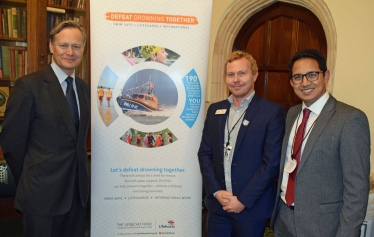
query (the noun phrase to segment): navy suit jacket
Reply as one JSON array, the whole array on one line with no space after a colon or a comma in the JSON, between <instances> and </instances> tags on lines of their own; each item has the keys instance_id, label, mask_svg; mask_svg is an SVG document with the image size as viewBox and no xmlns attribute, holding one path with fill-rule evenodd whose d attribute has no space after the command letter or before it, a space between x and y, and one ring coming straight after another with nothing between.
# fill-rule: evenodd
<instances>
[{"instance_id":1,"label":"navy suit jacket","mask_svg":"<svg viewBox=\"0 0 374 237\"><path fill-rule=\"evenodd\" d=\"M75 178L77 170L79 175L79 193L83 207L87 204L89 193L89 178L87 161L86 140L90 116L90 98L88 85L81 79L76 77L76 84L80 107L80 117L79 130L77 134L65 95L57 78L50 65L41 70L18 79L15 84L8 102L1 135L1 146L6 160L18 185L15 202L15 207L22 212L45 216L60 215L67 213L70 209L73 197Z\"/></svg>"},{"instance_id":2,"label":"navy suit jacket","mask_svg":"<svg viewBox=\"0 0 374 237\"><path fill-rule=\"evenodd\" d=\"M249 105L244 117L244 119L249 121L249 125L245 126L241 123L233 155L233 159L231 169L231 178L233 195L246 207L239 215L249 220L264 219L270 217L274 207L276 190L275 192L276 183L275 180L278 175L282 141L284 135L285 119L285 112L284 108L260 98L256 94ZM212 194L220 190L226 190L225 184L223 160L224 156L223 151L226 119L230 109L230 104L228 99L220 102L212 104L208 110L203 131L202 139L198 153L199 160L206 196L204 201L208 210L214 212L218 212L223 211L221 204ZM226 109L226 114L216 114L216 110Z\"/></svg>"}]
</instances>

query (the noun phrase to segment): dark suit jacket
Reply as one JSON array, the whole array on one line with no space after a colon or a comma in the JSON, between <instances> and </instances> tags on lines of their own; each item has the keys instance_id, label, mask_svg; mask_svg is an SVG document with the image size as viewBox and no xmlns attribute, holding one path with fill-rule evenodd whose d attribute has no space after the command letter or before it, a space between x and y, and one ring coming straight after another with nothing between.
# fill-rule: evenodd
<instances>
[{"instance_id":1,"label":"dark suit jacket","mask_svg":"<svg viewBox=\"0 0 374 237\"><path fill-rule=\"evenodd\" d=\"M65 95L57 78L50 65L44 69L17 79L8 102L1 135L1 146L6 160L18 185L15 202L15 208L23 212L38 215L59 215L67 213L71 206L76 172L79 171L79 189L82 205L85 206L88 200L89 190L89 181L86 146L86 138L90 115L90 104L89 89L86 83L80 78L76 78L76 83L80 106L80 121L78 135L75 130L74 124Z\"/></svg>"},{"instance_id":2,"label":"dark suit jacket","mask_svg":"<svg viewBox=\"0 0 374 237\"><path fill-rule=\"evenodd\" d=\"M246 207L240 214L245 218L250 220L263 219L270 217L274 207L275 199L275 179L279 172L279 165L282 139L284 135L285 116L285 112L284 108L262 99L255 95L249 105L244 118L250 122L246 127L241 123L234 151L231 169L231 176L233 195L238 197L239 201ZM225 184L223 160L225 125L230 106L229 101L225 100L220 102L212 104L208 110L203 131L202 139L198 153L199 160L204 186L206 193L205 204L208 210L213 212L222 211L222 206L212 194L219 190L226 190ZM226 114L214 114L221 109L226 109Z\"/></svg>"},{"instance_id":3,"label":"dark suit jacket","mask_svg":"<svg viewBox=\"0 0 374 237\"><path fill-rule=\"evenodd\" d=\"M350 237L359 237L361 225L365 217L368 200L370 163L370 134L368 121L366 115L361 111L353 107L337 101L331 94L310 133L301 157L301 161L297 173L297 181L295 185L295 207L294 211L297 236ZM302 106L298 105L289 110L286 122L286 134L284 138L280 167L280 172L276 207L270 224L273 228L282 201L280 197L280 187L282 180L287 146L293 124Z\"/></svg>"}]
</instances>

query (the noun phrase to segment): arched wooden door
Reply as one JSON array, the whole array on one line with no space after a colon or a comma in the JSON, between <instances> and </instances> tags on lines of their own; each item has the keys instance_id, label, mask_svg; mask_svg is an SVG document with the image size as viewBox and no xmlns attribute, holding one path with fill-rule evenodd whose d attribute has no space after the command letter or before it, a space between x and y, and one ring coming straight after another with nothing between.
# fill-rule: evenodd
<instances>
[{"instance_id":1,"label":"arched wooden door","mask_svg":"<svg viewBox=\"0 0 374 237\"><path fill-rule=\"evenodd\" d=\"M312 12L305 8L296 5L279 2L277 2L262 10L250 17L240 30L234 42L233 50L239 50L246 51L251 54L256 60L259 67L259 76L255 84L255 92L261 97L285 107L286 111L292 106L301 103L300 99L295 95L292 88L289 83L288 63L294 53L306 48L314 48L318 49L327 57L327 46L325 34L322 26L319 20Z\"/></svg>"}]
</instances>

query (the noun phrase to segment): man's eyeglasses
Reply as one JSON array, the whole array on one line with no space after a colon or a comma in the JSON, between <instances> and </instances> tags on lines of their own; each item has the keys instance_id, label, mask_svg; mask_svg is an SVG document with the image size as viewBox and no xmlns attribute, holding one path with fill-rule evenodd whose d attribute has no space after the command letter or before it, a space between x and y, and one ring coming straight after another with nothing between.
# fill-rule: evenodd
<instances>
[{"instance_id":1,"label":"man's eyeglasses","mask_svg":"<svg viewBox=\"0 0 374 237\"><path fill-rule=\"evenodd\" d=\"M292 83L295 84L301 84L303 80L304 75L309 82L313 82L317 80L318 80L319 74L320 73L325 73L322 71L314 71L304 74L296 74L291 77Z\"/></svg>"}]
</instances>

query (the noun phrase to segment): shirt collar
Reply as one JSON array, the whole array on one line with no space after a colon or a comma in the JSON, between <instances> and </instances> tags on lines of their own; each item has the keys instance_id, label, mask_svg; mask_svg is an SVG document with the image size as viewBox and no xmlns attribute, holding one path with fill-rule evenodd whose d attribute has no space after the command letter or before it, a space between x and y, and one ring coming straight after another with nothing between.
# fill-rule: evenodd
<instances>
[{"instance_id":1,"label":"shirt collar","mask_svg":"<svg viewBox=\"0 0 374 237\"><path fill-rule=\"evenodd\" d=\"M302 109L307 108L310 110L314 113L318 115L320 114L323 108L330 96L328 91L327 90L323 96L322 96L309 107L307 107L303 101L302 105Z\"/></svg>"},{"instance_id":2,"label":"shirt collar","mask_svg":"<svg viewBox=\"0 0 374 237\"><path fill-rule=\"evenodd\" d=\"M61 69L53 60L52 58L52 61L51 66L61 85L69 75L68 76L65 72L64 73ZM73 84L75 84L75 73L73 73L73 74L69 76L73 78Z\"/></svg>"},{"instance_id":3,"label":"shirt collar","mask_svg":"<svg viewBox=\"0 0 374 237\"><path fill-rule=\"evenodd\" d=\"M241 102L240 107L241 108L245 106L248 106L251 101L253 98L255 94L255 91L252 92L252 93ZM233 95L231 94L228 99L229 103L230 101L231 107L235 108L235 106L233 100Z\"/></svg>"}]
</instances>

